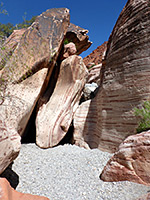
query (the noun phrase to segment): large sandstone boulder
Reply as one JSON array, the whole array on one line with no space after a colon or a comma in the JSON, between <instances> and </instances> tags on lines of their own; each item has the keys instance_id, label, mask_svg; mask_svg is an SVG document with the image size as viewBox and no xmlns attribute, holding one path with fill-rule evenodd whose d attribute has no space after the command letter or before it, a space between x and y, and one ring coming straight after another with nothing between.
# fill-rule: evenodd
<instances>
[{"instance_id":1,"label":"large sandstone boulder","mask_svg":"<svg viewBox=\"0 0 150 200\"><path fill-rule=\"evenodd\" d=\"M0 141L0 149L4 149L1 153L3 153L3 157L0 161L0 166L3 165L2 169L6 168L12 161L17 155L19 150L20 145L18 141L20 139L19 135L23 136L22 135L24 131L32 113L35 106L41 94L45 89L46 85L48 84L49 78L53 70L55 63L60 51L63 44L64 34L65 36L69 23L69 13L68 9L63 8L61 9L54 9L48 10L40 15L32 26L27 29L22 35L20 41L17 40L17 47L8 61L1 71L0 78L0 124L2 124L0 131L0 138L5 138ZM4 145L9 149L6 155ZM11 156L7 159L8 155Z\"/></svg>"},{"instance_id":2,"label":"large sandstone boulder","mask_svg":"<svg viewBox=\"0 0 150 200\"><path fill-rule=\"evenodd\" d=\"M136 135L130 136L119 146L119 149L114 155L108 162L103 171L101 175L101 179L105 181L131 181L142 184L149 185L150 185L150 131L146 131Z\"/></svg>"},{"instance_id":3,"label":"large sandstone boulder","mask_svg":"<svg viewBox=\"0 0 150 200\"><path fill-rule=\"evenodd\" d=\"M18 192L12 188L7 180L8 179L2 178L0 178L0 200L49 200L48 198L40 196L28 194L26 194Z\"/></svg>"},{"instance_id":4,"label":"large sandstone boulder","mask_svg":"<svg viewBox=\"0 0 150 200\"><path fill-rule=\"evenodd\" d=\"M36 127L37 131L36 136L36 141L37 145L43 148L53 147L53 146L57 145L66 134L72 121L75 112L78 106L81 95L81 92L85 84L88 72L85 66L81 57L74 55L64 60L61 64L59 76L53 93L48 102L43 104L39 109L36 120Z\"/></svg>"},{"instance_id":5,"label":"large sandstone boulder","mask_svg":"<svg viewBox=\"0 0 150 200\"><path fill-rule=\"evenodd\" d=\"M93 113L93 116L97 115L97 120L91 119L95 124L96 134L92 139L95 143L95 147L111 152L115 152L118 148L119 144L128 136L136 133L136 129L138 125L138 120L134 113L134 108L140 106L143 102L145 100L150 98L150 72L149 68L150 64L150 55L148 50L150 47L150 40L149 29L150 20L149 16L150 12L149 7L149 0L129 0L121 13L108 42L106 56L100 74L100 88L95 99L91 103L91 107L95 105L97 114ZM87 128L83 134L90 137L91 132L89 132ZM90 116L87 115L86 123L90 121L91 112L89 112ZM91 126L85 123L84 127Z\"/></svg>"}]
</instances>

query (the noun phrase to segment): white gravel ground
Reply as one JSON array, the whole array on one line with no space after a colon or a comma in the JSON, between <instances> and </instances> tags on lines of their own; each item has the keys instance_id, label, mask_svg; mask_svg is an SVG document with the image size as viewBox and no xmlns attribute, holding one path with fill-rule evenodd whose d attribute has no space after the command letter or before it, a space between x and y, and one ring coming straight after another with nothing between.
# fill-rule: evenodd
<instances>
[{"instance_id":1,"label":"white gravel ground","mask_svg":"<svg viewBox=\"0 0 150 200\"><path fill-rule=\"evenodd\" d=\"M83 148L78 147L74 145L66 145L44 150L39 148L34 144L23 144L21 151L18 157L14 162L13 166L13 170L19 175L19 184L17 188L18 191L28 193L46 196L52 200L135 200L142 195L147 193L150 189L150 188L142 185L129 182L119 182L107 183L100 180L99 176L104 166L107 162L111 156L111 154L101 151L97 149L91 150L87 150Z\"/></svg>"}]
</instances>

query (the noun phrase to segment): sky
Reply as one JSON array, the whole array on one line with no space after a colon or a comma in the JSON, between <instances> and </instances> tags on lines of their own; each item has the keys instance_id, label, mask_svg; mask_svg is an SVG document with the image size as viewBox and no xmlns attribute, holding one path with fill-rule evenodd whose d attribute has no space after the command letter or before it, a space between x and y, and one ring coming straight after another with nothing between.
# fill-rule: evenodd
<instances>
[{"instance_id":1,"label":"sky","mask_svg":"<svg viewBox=\"0 0 150 200\"><path fill-rule=\"evenodd\" d=\"M99 46L109 39L109 37L118 18L123 8L127 2L127 0L0 0L5 5L3 6L7 11L9 15L0 14L0 23L8 23L17 24L23 22L24 16L28 21L34 16L39 15L44 12L48 9L53 8L58 8L65 7L70 10L70 22L81 27L86 29L89 31L88 36L89 36L89 40L93 42L90 48L80 55L84 57L88 55Z\"/></svg>"}]
</instances>

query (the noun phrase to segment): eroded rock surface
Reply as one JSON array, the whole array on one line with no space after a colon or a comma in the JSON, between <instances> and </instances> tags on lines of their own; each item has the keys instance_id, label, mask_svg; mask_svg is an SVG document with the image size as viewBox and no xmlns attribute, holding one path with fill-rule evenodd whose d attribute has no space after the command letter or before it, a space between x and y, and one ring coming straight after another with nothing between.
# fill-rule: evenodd
<instances>
[{"instance_id":1,"label":"eroded rock surface","mask_svg":"<svg viewBox=\"0 0 150 200\"><path fill-rule=\"evenodd\" d=\"M18 192L12 188L7 180L8 179L2 178L0 178L0 200L49 200L48 198L40 196L28 194L26 194Z\"/></svg>"},{"instance_id":2,"label":"eroded rock surface","mask_svg":"<svg viewBox=\"0 0 150 200\"><path fill-rule=\"evenodd\" d=\"M1 120L7 122L7 127L11 123L11 127L19 132L21 136L23 131L36 103L39 97L44 81L47 77L47 70L49 73L51 69L48 71L48 68L53 67L50 59L53 58L53 62L58 55L60 50L64 35L66 33L69 22L69 13L67 9L52 9L46 11L38 17L31 27L28 28L24 33L17 47L9 61L4 68L0 79L1 83L1 104L0 108L3 114L1 117ZM55 30L53 30L53 27L56 22ZM57 34L54 38L55 32L56 30Z\"/></svg>"},{"instance_id":3,"label":"eroded rock surface","mask_svg":"<svg viewBox=\"0 0 150 200\"><path fill-rule=\"evenodd\" d=\"M20 30L14 31L12 35L6 40L1 49L0 68L0 148L5 149L1 152L0 169L0 173L15 159L18 154L20 147L20 136L25 138L25 130L30 120L31 123L31 116L38 114L37 115L38 129L37 138L38 144L43 148L54 146L64 137L68 130L72 120L75 111L78 106L81 95L81 91L86 83L87 74L88 72L80 56L70 56L74 54L79 54L88 48L92 44L88 39L87 33L88 31L72 24L69 27L70 21L69 9L63 8L48 10L37 17L34 23L29 28ZM62 63L60 68L61 58L61 54L65 48L65 54L63 59L66 58ZM65 39L72 41L71 46L64 46ZM43 114L46 118L40 119ZM59 70L61 72L58 79ZM32 123L34 123L34 119L32 118ZM38 118L42 121L39 123ZM35 110L38 112L35 114Z\"/></svg>"},{"instance_id":4,"label":"eroded rock surface","mask_svg":"<svg viewBox=\"0 0 150 200\"><path fill-rule=\"evenodd\" d=\"M105 167L101 175L101 179L105 181L130 181L142 184L149 185L150 185L150 135L150 131L148 131L136 135L130 136L119 146L119 149L109 161Z\"/></svg>"},{"instance_id":5,"label":"eroded rock surface","mask_svg":"<svg viewBox=\"0 0 150 200\"><path fill-rule=\"evenodd\" d=\"M76 110L78 106L81 95L81 92L83 88L86 81L87 75L88 73L86 67L83 62L82 58L75 55L73 55L64 60L61 64L60 69L60 73L57 81L56 86L52 95L47 103L42 105L39 110L37 115L36 122L37 134L36 141L37 145L43 148L53 147L54 146L58 144L65 135L67 132L72 121L74 113Z\"/></svg>"}]
</instances>

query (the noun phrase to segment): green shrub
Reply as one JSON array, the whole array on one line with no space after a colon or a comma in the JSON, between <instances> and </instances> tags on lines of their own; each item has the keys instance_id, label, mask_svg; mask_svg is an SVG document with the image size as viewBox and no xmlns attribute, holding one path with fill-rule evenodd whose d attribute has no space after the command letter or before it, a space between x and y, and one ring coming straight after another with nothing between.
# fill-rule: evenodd
<instances>
[{"instance_id":1,"label":"green shrub","mask_svg":"<svg viewBox=\"0 0 150 200\"><path fill-rule=\"evenodd\" d=\"M68 44L69 42L70 41L66 38L64 41L64 45Z\"/></svg>"},{"instance_id":2,"label":"green shrub","mask_svg":"<svg viewBox=\"0 0 150 200\"><path fill-rule=\"evenodd\" d=\"M137 133L139 133L143 131L149 130L150 128L150 101L146 101L142 104L144 105L139 109L140 108L135 108L134 111L136 117L137 115L140 119L140 121L137 129Z\"/></svg>"},{"instance_id":3,"label":"green shrub","mask_svg":"<svg viewBox=\"0 0 150 200\"><path fill-rule=\"evenodd\" d=\"M94 67L95 65L96 67L96 64L92 64L89 68L90 69Z\"/></svg>"},{"instance_id":4,"label":"green shrub","mask_svg":"<svg viewBox=\"0 0 150 200\"><path fill-rule=\"evenodd\" d=\"M73 42L73 41L66 38L65 37L64 44L64 45L69 44L67 43Z\"/></svg>"}]
</instances>

